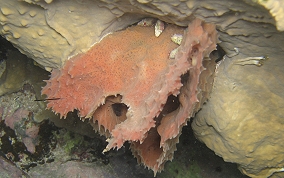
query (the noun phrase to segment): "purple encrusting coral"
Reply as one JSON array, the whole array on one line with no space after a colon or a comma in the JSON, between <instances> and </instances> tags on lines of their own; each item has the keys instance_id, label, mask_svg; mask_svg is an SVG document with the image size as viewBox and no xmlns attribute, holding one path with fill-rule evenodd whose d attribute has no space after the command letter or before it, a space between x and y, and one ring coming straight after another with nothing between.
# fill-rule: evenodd
<instances>
[{"instance_id":1,"label":"purple encrusting coral","mask_svg":"<svg viewBox=\"0 0 284 178\"><path fill-rule=\"evenodd\" d=\"M0 118L4 121L5 125L14 130L19 140L21 140L25 145L27 149L30 153L35 153L36 149L35 148L38 143L38 135L40 123L34 122L34 112L36 111L37 103L34 102L35 97L33 93L29 91L22 91L10 94L0 97L1 104L0 105ZM33 105L29 105L29 104L33 102ZM13 140L10 141L13 142Z\"/></svg>"},{"instance_id":2,"label":"purple encrusting coral","mask_svg":"<svg viewBox=\"0 0 284 178\"><path fill-rule=\"evenodd\" d=\"M33 121L31 119L31 112L23 108L20 108L15 111L16 112L10 113L4 118L1 118L5 120L4 122L6 125L7 126L14 130L17 136L22 140L25 145L27 149L30 153L34 153L35 151L35 147L37 143L37 138L39 130L39 125Z\"/></svg>"}]
</instances>

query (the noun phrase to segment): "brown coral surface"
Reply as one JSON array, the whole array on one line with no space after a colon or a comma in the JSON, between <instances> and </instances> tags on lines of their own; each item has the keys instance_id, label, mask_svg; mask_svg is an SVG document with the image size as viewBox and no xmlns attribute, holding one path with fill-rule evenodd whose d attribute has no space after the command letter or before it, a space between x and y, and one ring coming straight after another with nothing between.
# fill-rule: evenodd
<instances>
[{"instance_id":1,"label":"brown coral surface","mask_svg":"<svg viewBox=\"0 0 284 178\"><path fill-rule=\"evenodd\" d=\"M133 26L126 29L109 35L95 45L87 52L76 56L67 61L63 69L54 69L46 85L42 90L42 94L46 94L49 99L48 107L63 117L70 111L78 110L81 118L93 118L93 122L98 125L103 134L109 132L110 136L106 150L116 147L120 148L125 141L130 141L135 157L156 172L161 170L166 160L172 159L176 144L181 131L181 126L185 125L188 117L192 116L195 105L198 101L197 96L201 92L198 88L199 75L205 69L202 65L203 58L208 56L211 51L215 49L217 38L215 26L203 23L200 19L195 19L186 31L182 28L168 24L162 34L157 38L154 34L154 27ZM180 101L181 105L177 110L167 114L165 118L154 119L160 114L170 95L177 96L181 90ZM169 58L169 53L178 46L170 40L173 34L184 34L184 39L174 59ZM189 75L182 86L181 76L186 73ZM123 103L116 112L113 105Z\"/></svg>"}]
</instances>

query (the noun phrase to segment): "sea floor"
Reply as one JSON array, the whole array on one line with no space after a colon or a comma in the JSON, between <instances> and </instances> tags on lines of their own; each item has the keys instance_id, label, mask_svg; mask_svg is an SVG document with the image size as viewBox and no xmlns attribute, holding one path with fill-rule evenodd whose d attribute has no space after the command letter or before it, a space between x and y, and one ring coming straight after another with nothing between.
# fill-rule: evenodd
<instances>
[{"instance_id":1,"label":"sea floor","mask_svg":"<svg viewBox=\"0 0 284 178\"><path fill-rule=\"evenodd\" d=\"M56 135L51 138L57 145L53 145L54 150L50 149L50 153L46 153L48 156L38 158L46 161L39 162L31 159L30 167L27 159L25 166L9 161L5 158L5 154L2 153L0 159L0 178L21 177L44 177L49 178L60 177L62 178L77 177L124 178L149 178L154 177L153 172L141 165L138 165L136 160L132 155L127 145L118 151L113 150L106 154L101 153L106 144L103 137L97 136L93 138L89 138L63 129L52 126L53 133ZM188 126L183 128L183 133L180 138L180 142L177 146L173 161L166 162L165 170L155 176L158 178L245 178L237 168L236 164L224 162L222 158L218 156L195 138L191 128ZM70 139L76 140L70 143ZM80 139L85 140L80 142ZM79 148L80 144L82 148ZM86 147L89 147L89 151Z\"/></svg>"}]
</instances>

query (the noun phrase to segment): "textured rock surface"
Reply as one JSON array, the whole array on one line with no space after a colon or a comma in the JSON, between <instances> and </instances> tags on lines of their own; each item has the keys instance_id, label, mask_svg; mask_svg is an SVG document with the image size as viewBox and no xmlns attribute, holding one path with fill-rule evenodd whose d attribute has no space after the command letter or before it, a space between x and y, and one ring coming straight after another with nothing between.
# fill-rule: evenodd
<instances>
[{"instance_id":1,"label":"textured rock surface","mask_svg":"<svg viewBox=\"0 0 284 178\"><path fill-rule=\"evenodd\" d=\"M246 174L252 176L267 177L274 172L283 171L284 163L283 139L284 131L284 112L283 108L284 104L284 95L283 90L284 72L283 68L284 62L283 58L284 52L280 47L281 43L276 44L269 49L267 49L266 54L271 57L260 67L253 65L239 65L238 59L244 59L240 56L236 56L237 60L233 60L227 57L218 67L212 93L208 102L197 115L192 125L196 135L202 141L219 155L223 157L225 161L230 161L240 163L240 169ZM276 42L274 39L267 39L265 42L269 43L270 40ZM280 34L276 30L274 35ZM284 40L283 36L278 38Z\"/></svg>"},{"instance_id":2,"label":"textured rock surface","mask_svg":"<svg viewBox=\"0 0 284 178\"><path fill-rule=\"evenodd\" d=\"M9 177L14 178L23 177L27 177L30 175L28 175L19 169L10 162L5 159L1 157L0 158L0 176L4 178Z\"/></svg>"},{"instance_id":3,"label":"textured rock surface","mask_svg":"<svg viewBox=\"0 0 284 178\"><path fill-rule=\"evenodd\" d=\"M63 1L65 2L59 1L49 4L42 2L36 2L39 4L29 4L25 2L20 2L15 0L9 1L1 0L0 18L1 24L0 23L1 35L3 35L17 47L20 51L36 61L47 70L51 70L51 68L56 68L61 67L68 58L73 55L88 49L103 36L115 30L118 30L125 27L134 22L134 21L126 17L120 17L123 13L118 12L114 14L105 8L101 8L102 4L101 2L88 0L81 3L73 0ZM141 17L138 15L132 18L137 20Z\"/></svg>"},{"instance_id":4,"label":"textured rock surface","mask_svg":"<svg viewBox=\"0 0 284 178\"><path fill-rule=\"evenodd\" d=\"M265 7L270 11L271 15L275 18L276 24L277 29L280 31L284 31L284 1L280 0L257 0L257 2Z\"/></svg>"},{"instance_id":5,"label":"textured rock surface","mask_svg":"<svg viewBox=\"0 0 284 178\"><path fill-rule=\"evenodd\" d=\"M22 142L25 144L25 148L31 153L35 153L35 147L38 143L38 137L39 127L41 124L41 122L49 117L57 117L50 111L46 110L46 105L41 101L34 101L38 98L41 98L40 92L41 88L44 83L42 80L49 77L47 72L35 65L34 67L33 60L29 59L18 51L14 50L9 50L6 53L7 59L3 59L3 61L1 61L1 65L6 65L5 69L0 77L0 120L8 127L12 129L15 133L17 137L17 141ZM1 150L8 147L2 139L0 139L1 145ZM5 135L3 128L0 128L3 135ZM16 141L10 141L15 143Z\"/></svg>"},{"instance_id":6,"label":"textured rock surface","mask_svg":"<svg viewBox=\"0 0 284 178\"><path fill-rule=\"evenodd\" d=\"M24 109L34 113L34 121L39 123L44 120L48 116L53 115L51 112L46 110L46 104L42 101L35 102L34 100L42 98L40 91L43 84L44 84L43 79L48 77L48 72L44 71L38 67L34 67L33 61L22 54L18 51L14 50L9 50L7 53L7 59L2 61L1 60L1 65L5 65L5 68L2 68L2 74L0 77L0 107L5 108L3 114L4 119L8 115L14 113L17 109L22 108L26 108Z\"/></svg>"},{"instance_id":7,"label":"textured rock surface","mask_svg":"<svg viewBox=\"0 0 284 178\"><path fill-rule=\"evenodd\" d=\"M138 21L144 17L150 16L157 17L165 21L186 27L189 22L196 16L208 22L212 22L218 25L221 32L220 38L223 42L222 46L226 52L232 51L235 46L231 43L231 36L239 34L243 35L247 37L254 32L250 25L259 22L266 24L275 24L274 20L264 8L258 4L247 1L248 4L234 0L230 0L227 4L220 1L216 2L203 0L199 1L181 2L174 0L163 2L152 2L150 3L135 1L136 0L116 2L104 0L100 2L96 1L87 0L82 3L77 2L76 0L60 1L49 3L45 1L26 1L32 4L14 0L9 1L1 0L0 27L0 33L15 45L22 52L35 60L46 69L62 67L64 63L69 57L86 50L92 45L97 42L105 35L109 33L123 28ZM241 51L246 54L250 52L250 49L246 52Z\"/></svg>"},{"instance_id":8,"label":"textured rock surface","mask_svg":"<svg viewBox=\"0 0 284 178\"><path fill-rule=\"evenodd\" d=\"M239 33L240 36L230 37L230 42L236 45L240 51L239 55L234 56L235 53L229 53L218 67L212 93L207 103L197 115L192 125L197 137L201 140L210 148L227 161L235 162L240 164L240 170L246 174L252 176L266 177L274 173L283 171L284 163L283 144L283 122L284 114L283 110L284 102L283 88L284 75L284 71L282 67L284 63L283 59L284 51L282 47L282 42L284 38L283 32L279 32L271 25L256 24L254 33L247 36L243 33ZM252 64L257 63L257 59L250 59L245 62L246 57L259 57L265 55L269 57L268 61L263 61L263 65L260 68ZM246 63L253 65L243 65ZM249 32L248 29L243 32ZM231 35L236 33L228 33ZM259 36L254 38L254 35Z\"/></svg>"}]
</instances>

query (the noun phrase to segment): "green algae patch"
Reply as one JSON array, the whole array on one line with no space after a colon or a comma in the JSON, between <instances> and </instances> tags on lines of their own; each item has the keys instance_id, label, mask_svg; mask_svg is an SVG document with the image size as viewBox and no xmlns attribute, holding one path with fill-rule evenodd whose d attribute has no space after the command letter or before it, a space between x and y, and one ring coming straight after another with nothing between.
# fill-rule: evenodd
<instances>
[{"instance_id":1,"label":"green algae patch","mask_svg":"<svg viewBox=\"0 0 284 178\"><path fill-rule=\"evenodd\" d=\"M59 142L60 146L60 147L64 148L65 153L70 154L74 149L80 147L78 146L82 146L84 140L83 136L82 136L78 134L74 134L73 132L67 131L65 132L60 132L64 134L62 135L60 134L56 135L57 138Z\"/></svg>"},{"instance_id":2,"label":"green algae patch","mask_svg":"<svg viewBox=\"0 0 284 178\"><path fill-rule=\"evenodd\" d=\"M156 177L161 178L174 178L172 177L179 178L183 178L187 177L194 178L202 178L202 176L200 174L201 170L197 163L194 160L191 165L186 165L181 162L175 161L170 162L165 165L165 170Z\"/></svg>"},{"instance_id":3,"label":"green algae patch","mask_svg":"<svg viewBox=\"0 0 284 178\"><path fill-rule=\"evenodd\" d=\"M77 134L74 135L74 137L71 137L71 133L69 132L68 131L65 137L64 135L64 139L68 142L66 142L65 150L67 153L71 152L73 148L77 147L83 143L83 139L82 136L80 136Z\"/></svg>"}]
</instances>

